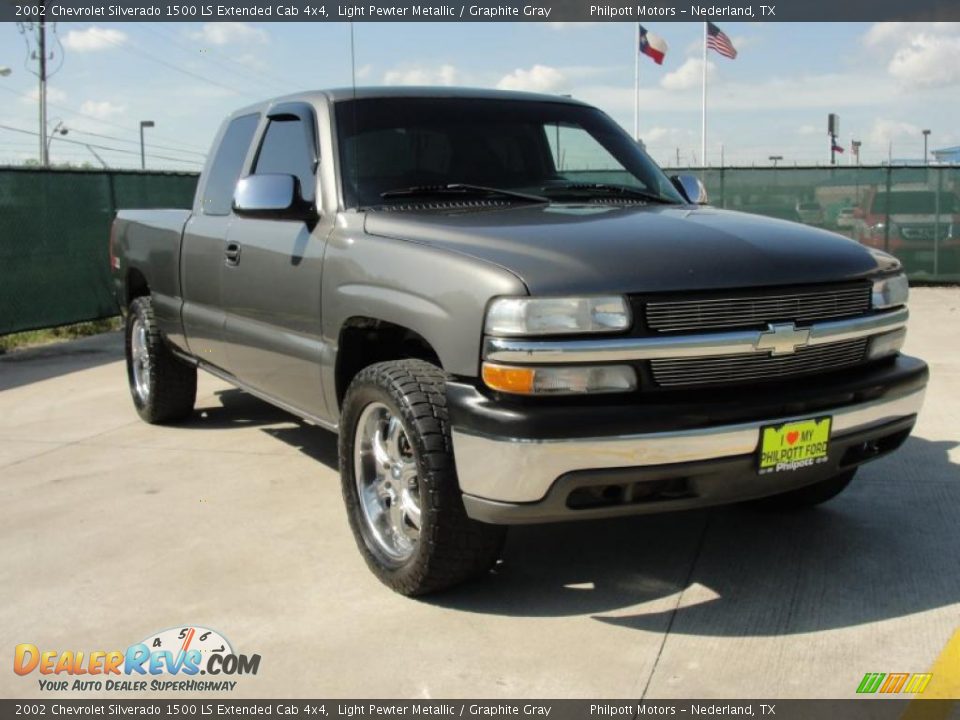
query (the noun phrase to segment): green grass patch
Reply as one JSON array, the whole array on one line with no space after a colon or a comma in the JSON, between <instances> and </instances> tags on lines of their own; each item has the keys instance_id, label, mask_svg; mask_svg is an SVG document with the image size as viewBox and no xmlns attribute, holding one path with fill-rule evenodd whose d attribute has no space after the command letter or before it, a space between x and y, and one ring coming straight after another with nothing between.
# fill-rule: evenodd
<instances>
[{"instance_id":1,"label":"green grass patch","mask_svg":"<svg viewBox=\"0 0 960 720\"><path fill-rule=\"evenodd\" d=\"M0 336L0 354L18 349L48 344L64 340L80 338L117 330L121 327L121 319L117 317L103 319L72 324L51 328L21 332Z\"/></svg>"}]
</instances>

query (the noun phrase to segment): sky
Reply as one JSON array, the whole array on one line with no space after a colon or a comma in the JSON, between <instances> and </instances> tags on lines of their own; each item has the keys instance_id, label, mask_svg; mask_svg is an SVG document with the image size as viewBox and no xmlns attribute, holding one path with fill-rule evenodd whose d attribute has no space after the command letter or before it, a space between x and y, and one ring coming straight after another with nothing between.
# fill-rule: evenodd
<instances>
[{"instance_id":1,"label":"sky","mask_svg":"<svg viewBox=\"0 0 960 720\"><path fill-rule=\"evenodd\" d=\"M770 155L783 155L782 165L826 163L828 159L827 113L840 115L840 144L848 149L840 163L850 162L850 139L860 139L862 163L923 158L923 129L930 129L930 149L960 145L960 23L718 23L740 53L735 61L708 53L707 164L768 165ZM347 23L60 23L51 37L53 76L49 83L49 130L61 121L67 132L51 141L51 162L98 163L94 153L114 167L139 167L139 121L152 120L157 126L146 130L148 168L198 170L221 120L238 107L283 93L351 84L350 27ZM600 107L632 133L634 121L635 24L626 23L355 23L354 27L358 85L452 85L526 90L571 95ZM640 133L650 153L663 166L696 164L700 161L702 24L651 22L645 26L670 44L662 67L641 56ZM15 23L0 23L0 67L10 67L0 86L0 163L21 163L38 155L38 137L8 128L37 133L37 78L31 74L25 35Z\"/></svg>"}]
</instances>

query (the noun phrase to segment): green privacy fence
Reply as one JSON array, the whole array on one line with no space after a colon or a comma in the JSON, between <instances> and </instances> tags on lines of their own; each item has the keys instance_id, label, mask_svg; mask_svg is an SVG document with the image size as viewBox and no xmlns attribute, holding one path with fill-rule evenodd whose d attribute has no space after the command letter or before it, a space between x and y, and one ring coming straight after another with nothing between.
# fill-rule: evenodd
<instances>
[{"instance_id":1,"label":"green privacy fence","mask_svg":"<svg viewBox=\"0 0 960 720\"><path fill-rule=\"evenodd\" d=\"M874 167L839 166L835 167L722 168L669 170L670 174L685 172L697 174L705 181L711 205L806 223L845 235L865 245L887 251L900 258L912 280L960 281L960 166L882 166Z\"/></svg>"},{"instance_id":2,"label":"green privacy fence","mask_svg":"<svg viewBox=\"0 0 960 720\"><path fill-rule=\"evenodd\" d=\"M116 210L125 208L190 207L197 179L196 174L116 171L54 170L0 168L0 334L108 317L116 313L110 282L107 242L110 222ZM901 258L913 280L960 281L960 167L845 167L669 169L673 173L690 172L703 176L712 205L807 223L849 236L868 246L885 249Z\"/></svg>"},{"instance_id":3,"label":"green privacy fence","mask_svg":"<svg viewBox=\"0 0 960 720\"><path fill-rule=\"evenodd\" d=\"M61 325L112 316L118 312L112 294L108 258L109 226L116 210L126 208L191 207L197 174L175 173L17 168L0 168L0 334Z\"/></svg>"}]
</instances>

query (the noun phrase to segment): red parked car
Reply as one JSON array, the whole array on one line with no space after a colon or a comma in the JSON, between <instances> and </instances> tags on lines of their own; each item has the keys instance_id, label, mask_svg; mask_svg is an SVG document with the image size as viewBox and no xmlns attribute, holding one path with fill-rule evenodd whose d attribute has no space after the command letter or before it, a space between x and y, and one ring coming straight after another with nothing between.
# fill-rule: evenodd
<instances>
[{"instance_id":1,"label":"red parked car","mask_svg":"<svg viewBox=\"0 0 960 720\"><path fill-rule=\"evenodd\" d=\"M893 189L889 191L883 188L870 190L861 207L853 209L855 218L854 237L864 244L890 252L903 261L908 271L919 271L947 273L960 271L960 200L954 192L923 189Z\"/></svg>"}]
</instances>

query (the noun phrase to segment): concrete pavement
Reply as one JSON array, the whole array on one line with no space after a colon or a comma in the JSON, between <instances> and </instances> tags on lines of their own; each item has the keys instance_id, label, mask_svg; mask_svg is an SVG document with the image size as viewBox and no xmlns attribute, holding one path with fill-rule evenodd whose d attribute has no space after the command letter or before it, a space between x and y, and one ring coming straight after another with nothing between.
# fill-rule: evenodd
<instances>
[{"instance_id":1,"label":"concrete pavement","mask_svg":"<svg viewBox=\"0 0 960 720\"><path fill-rule=\"evenodd\" d=\"M40 697L37 673L21 678L11 671L12 648L20 642L58 650L120 650L164 628L201 624L221 631L239 652L263 656L258 675L240 678L232 697L789 697L851 697L865 672L924 672L931 666L960 621L960 289L931 288L914 290L908 350L931 363L932 381L917 431L900 453L865 467L851 489L821 509L795 515L765 515L738 508L600 522L515 529L511 534L501 569L485 581L427 600L409 600L390 593L369 574L350 536L340 497L335 437L202 374L196 416L180 427L148 427L135 416L127 390L119 336L111 335L0 357L0 653L9 653L0 674L0 697Z\"/></svg>"}]
</instances>

